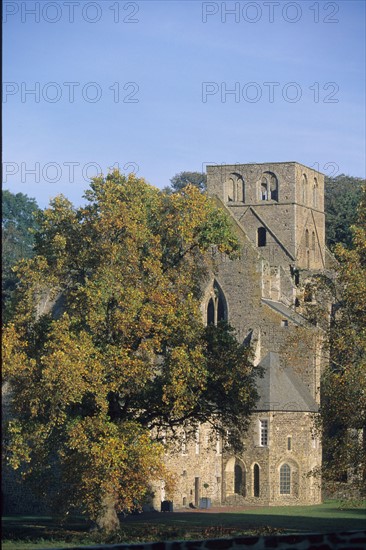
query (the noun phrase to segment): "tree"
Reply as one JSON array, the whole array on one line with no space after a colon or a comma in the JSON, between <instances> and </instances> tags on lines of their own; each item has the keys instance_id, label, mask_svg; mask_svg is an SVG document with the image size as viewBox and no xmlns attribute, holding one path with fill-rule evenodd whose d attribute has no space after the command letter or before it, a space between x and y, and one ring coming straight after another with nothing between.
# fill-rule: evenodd
<instances>
[{"instance_id":1,"label":"tree","mask_svg":"<svg viewBox=\"0 0 366 550\"><path fill-rule=\"evenodd\" d=\"M352 238L351 226L356 223L357 217L357 210L361 197L363 179L357 178L341 174L333 178L325 177L325 202L326 224L326 238L327 246L333 249L337 243L342 243L349 247L353 239Z\"/></svg>"},{"instance_id":2,"label":"tree","mask_svg":"<svg viewBox=\"0 0 366 550\"><path fill-rule=\"evenodd\" d=\"M330 332L330 364L323 375L322 388L322 416L324 436L324 475L327 480L333 482L348 480L354 487L365 491L366 475L366 189L364 189L358 212L357 224L351 227L352 237L351 247L347 248L343 245L337 245L335 252L340 263L337 288L340 294Z\"/></svg>"},{"instance_id":3,"label":"tree","mask_svg":"<svg viewBox=\"0 0 366 550\"><path fill-rule=\"evenodd\" d=\"M197 422L208 421L224 432L230 430L232 443L238 440L246 427L248 413L254 406L256 394L249 350L240 347L227 324L204 329L200 311L202 284L207 272L205 252L214 245L223 253L236 256L239 246L226 215L195 187L188 186L178 193L167 195L132 175L125 177L114 171L105 178L96 178L85 195L89 204L76 210L65 197L59 196L38 216L39 230L35 237L35 257L18 264L17 306L13 320L4 331L4 373L12 387L13 417L9 425L7 454L9 463L42 480L40 486L45 487L45 479L57 475L63 507L80 506L101 526L112 530L118 525L116 513L143 501L153 477L169 479L169 473L164 469L159 435L164 430L172 433L183 425L194 427Z\"/></svg>"},{"instance_id":4,"label":"tree","mask_svg":"<svg viewBox=\"0 0 366 550\"><path fill-rule=\"evenodd\" d=\"M207 177L205 173L184 171L177 174L170 180L172 186L163 188L165 192L170 193L178 192L188 185L192 185L196 187L202 192L206 191Z\"/></svg>"},{"instance_id":5,"label":"tree","mask_svg":"<svg viewBox=\"0 0 366 550\"><path fill-rule=\"evenodd\" d=\"M18 280L12 269L19 260L31 257L33 253L33 246L34 238L32 232L37 226L35 218L35 214L39 209L35 200L22 193L14 194L7 190L2 191L2 303L2 312L4 321L11 316L11 298Z\"/></svg>"}]
</instances>

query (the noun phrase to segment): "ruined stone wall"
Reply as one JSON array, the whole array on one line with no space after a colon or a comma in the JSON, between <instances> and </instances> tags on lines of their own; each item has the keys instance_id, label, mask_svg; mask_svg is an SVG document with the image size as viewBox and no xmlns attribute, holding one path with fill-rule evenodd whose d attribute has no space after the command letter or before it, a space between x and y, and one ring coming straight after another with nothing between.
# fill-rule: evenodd
<instances>
[{"instance_id":1,"label":"ruined stone wall","mask_svg":"<svg viewBox=\"0 0 366 550\"><path fill-rule=\"evenodd\" d=\"M320 367L315 364L315 341L317 328L309 326L299 327L297 322L279 312L274 310L267 304L262 301L262 297L279 299L281 294L281 284L287 285L286 293L290 295L290 288L295 294L295 288L291 281L290 276L278 270L276 274L268 268L268 278L266 283L265 262L261 259L256 250L247 239L241 237L242 248L240 258L236 260L231 260L216 254L212 267L212 273L206 284L206 289L202 303L202 313L204 323L208 300L214 280L217 281L225 297L229 322L235 328L239 342L243 342L252 331L252 345L258 362L270 351L281 353L286 364L290 364L308 387L313 397L317 395L319 383L319 373L313 369ZM289 315L295 314L295 308L288 309ZM276 290L274 282L278 285Z\"/></svg>"},{"instance_id":2,"label":"ruined stone wall","mask_svg":"<svg viewBox=\"0 0 366 550\"><path fill-rule=\"evenodd\" d=\"M262 175L267 172L274 173L277 177L280 184L278 198L278 202L295 202L296 198L294 184L296 175L295 170L297 163L293 162L285 162L283 163L265 163L243 164L212 166L207 166L208 186L208 191L210 195L217 195L226 204L228 194L224 185L228 180L232 174L240 176L243 179L245 187L244 199L242 202L249 205L257 205L262 204L259 193L259 183ZM233 200L232 202L241 202Z\"/></svg>"}]
</instances>

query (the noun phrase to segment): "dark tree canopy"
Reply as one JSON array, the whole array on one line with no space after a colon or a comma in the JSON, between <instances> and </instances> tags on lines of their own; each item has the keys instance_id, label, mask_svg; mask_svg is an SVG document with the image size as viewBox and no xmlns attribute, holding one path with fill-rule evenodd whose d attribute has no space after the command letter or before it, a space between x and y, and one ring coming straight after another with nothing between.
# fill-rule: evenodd
<instances>
[{"instance_id":1,"label":"dark tree canopy","mask_svg":"<svg viewBox=\"0 0 366 550\"><path fill-rule=\"evenodd\" d=\"M164 189L168 193L181 191L185 187L189 184L194 186L198 188L202 192L206 191L207 177L205 173L184 171L177 174L170 180L171 186Z\"/></svg>"},{"instance_id":2,"label":"dark tree canopy","mask_svg":"<svg viewBox=\"0 0 366 550\"><path fill-rule=\"evenodd\" d=\"M2 191L2 313L5 320L11 316L11 297L14 291L17 281L17 275L11 270L20 259L29 258L33 255L34 236L32 232L37 226L35 214L40 210L35 200L22 193L14 194L7 190Z\"/></svg>"},{"instance_id":3,"label":"dark tree canopy","mask_svg":"<svg viewBox=\"0 0 366 550\"><path fill-rule=\"evenodd\" d=\"M326 239L326 243L329 248L333 249L338 242L350 247L352 240L352 233L350 228L357 221L357 211L361 198L363 179L341 174L333 178L325 177L325 207Z\"/></svg>"}]
</instances>

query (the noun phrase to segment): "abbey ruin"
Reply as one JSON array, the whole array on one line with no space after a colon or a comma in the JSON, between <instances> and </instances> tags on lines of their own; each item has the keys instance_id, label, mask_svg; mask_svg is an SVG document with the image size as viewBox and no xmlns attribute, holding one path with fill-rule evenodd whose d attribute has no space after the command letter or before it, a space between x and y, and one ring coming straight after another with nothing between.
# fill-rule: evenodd
<instances>
[{"instance_id":1,"label":"abbey ruin","mask_svg":"<svg viewBox=\"0 0 366 550\"><path fill-rule=\"evenodd\" d=\"M320 398L319 391L321 370L326 358L322 349L322 332L319 327L308 322L304 313L315 301L312 291L312 278L331 268L332 258L325 246L324 197L324 175L296 162L207 166L207 191L233 220L242 247L240 259L232 261L213 250L212 269L202 301L202 315L204 323L215 323L224 318L235 328L239 342L250 342L255 354L254 362L263 368L264 376L258 380L259 401L252 415L243 453L237 456L224 448L220 438L213 442L208 425L200 425L194 441L186 442L183 433L180 451L167 455L167 462L179 479L173 498L174 508L200 505L202 498L210 498L213 505L240 505L247 504L276 505L315 504L321 502L320 479L307 474L321 465L321 445L314 428L314 420L318 413ZM160 501L166 499L164 485L155 489L154 507L160 510Z\"/></svg>"}]
</instances>

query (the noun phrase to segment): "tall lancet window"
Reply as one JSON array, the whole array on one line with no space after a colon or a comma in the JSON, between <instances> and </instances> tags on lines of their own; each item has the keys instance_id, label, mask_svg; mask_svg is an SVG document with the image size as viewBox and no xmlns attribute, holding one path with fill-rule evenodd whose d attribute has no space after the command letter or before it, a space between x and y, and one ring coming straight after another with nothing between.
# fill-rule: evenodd
<instances>
[{"instance_id":1,"label":"tall lancet window","mask_svg":"<svg viewBox=\"0 0 366 550\"><path fill-rule=\"evenodd\" d=\"M227 320L227 306L225 298L223 293L216 280L213 285L207 305L207 314L206 319L207 325L212 324L216 325L218 322L222 321Z\"/></svg>"},{"instance_id":2,"label":"tall lancet window","mask_svg":"<svg viewBox=\"0 0 366 550\"><path fill-rule=\"evenodd\" d=\"M313 207L316 208L318 207L318 183L316 178L314 178L313 189Z\"/></svg>"},{"instance_id":3,"label":"tall lancet window","mask_svg":"<svg viewBox=\"0 0 366 550\"><path fill-rule=\"evenodd\" d=\"M224 185L225 189L225 194L224 192L226 202L245 202L245 184L243 179L241 175L236 173L232 173L226 181Z\"/></svg>"},{"instance_id":4,"label":"tall lancet window","mask_svg":"<svg viewBox=\"0 0 366 550\"><path fill-rule=\"evenodd\" d=\"M237 176L236 187L236 198L237 202L245 202L245 184L243 179L241 176Z\"/></svg>"},{"instance_id":5,"label":"tall lancet window","mask_svg":"<svg viewBox=\"0 0 366 550\"><path fill-rule=\"evenodd\" d=\"M301 182L301 199L302 203L306 205L308 201L308 182L307 178L305 174L303 174Z\"/></svg>"},{"instance_id":6,"label":"tall lancet window","mask_svg":"<svg viewBox=\"0 0 366 550\"><path fill-rule=\"evenodd\" d=\"M276 176L273 174L271 174L270 183L271 199L277 201L278 201L278 182Z\"/></svg>"},{"instance_id":7,"label":"tall lancet window","mask_svg":"<svg viewBox=\"0 0 366 550\"><path fill-rule=\"evenodd\" d=\"M235 195L236 195L235 191L236 191L235 187L235 183L233 179L234 178L229 178L229 179L226 183L226 194L227 198L226 199L228 202L235 201Z\"/></svg>"},{"instance_id":8,"label":"tall lancet window","mask_svg":"<svg viewBox=\"0 0 366 550\"><path fill-rule=\"evenodd\" d=\"M278 201L278 182L277 178L275 174L271 172L264 172L261 179L260 184L260 200L263 201L271 200Z\"/></svg>"},{"instance_id":9,"label":"tall lancet window","mask_svg":"<svg viewBox=\"0 0 366 550\"><path fill-rule=\"evenodd\" d=\"M268 200L268 182L266 178L267 177L263 177L261 181L260 195L260 199L263 200Z\"/></svg>"}]
</instances>

